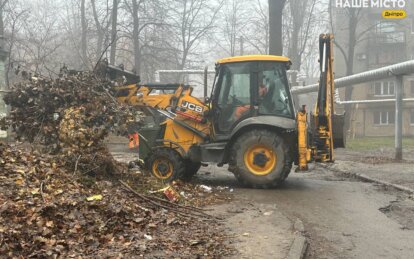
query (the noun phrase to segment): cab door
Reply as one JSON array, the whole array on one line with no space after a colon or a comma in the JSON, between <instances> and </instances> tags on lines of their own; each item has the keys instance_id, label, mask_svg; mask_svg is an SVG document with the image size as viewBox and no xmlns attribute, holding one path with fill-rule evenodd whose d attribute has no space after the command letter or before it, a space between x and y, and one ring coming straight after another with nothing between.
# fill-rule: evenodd
<instances>
[{"instance_id":1,"label":"cab door","mask_svg":"<svg viewBox=\"0 0 414 259\"><path fill-rule=\"evenodd\" d=\"M246 118L251 117L254 113L254 108L253 101L256 96L258 80L257 73L257 62L241 62L239 63L230 63L220 65L219 76L217 83L214 90L213 103L213 117L215 133L219 137L225 137L237 123Z\"/></svg>"}]
</instances>

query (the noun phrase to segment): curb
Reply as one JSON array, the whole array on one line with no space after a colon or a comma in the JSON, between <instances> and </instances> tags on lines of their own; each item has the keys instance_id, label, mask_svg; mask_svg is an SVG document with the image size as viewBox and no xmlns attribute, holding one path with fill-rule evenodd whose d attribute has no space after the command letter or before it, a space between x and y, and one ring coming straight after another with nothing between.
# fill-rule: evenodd
<instances>
[{"instance_id":1,"label":"curb","mask_svg":"<svg viewBox=\"0 0 414 259\"><path fill-rule=\"evenodd\" d=\"M414 190L410 188L400 185L391 183L376 179L370 177L363 174L356 173L343 171L339 169L330 167L325 165L318 165L324 168L344 175L348 177L353 177L366 182L375 183L385 186L394 188L401 191L405 192L409 194L414 194Z\"/></svg>"},{"instance_id":2,"label":"curb","mask_svg":"<svg viewBox=\"0 0 414 259\"><path fill-rule=\"evenodd\" d=\"M305 257L306 251L308 247L308 242L304 234L305 230L304 231L304 226L301 220L297 219L294 224L293 227L295 234L295 236L286 258L289 259L302 259Z\"/></svg>"}]
</instances>

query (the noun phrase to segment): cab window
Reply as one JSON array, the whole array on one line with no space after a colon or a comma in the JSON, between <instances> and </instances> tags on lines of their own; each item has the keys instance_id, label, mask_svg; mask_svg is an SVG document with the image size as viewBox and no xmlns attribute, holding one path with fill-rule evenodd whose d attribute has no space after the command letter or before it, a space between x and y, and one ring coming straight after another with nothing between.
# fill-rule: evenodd
<instances>
[{"instance_id":1,"label":"cab window","mask_svg":"<svg viewBox=\"0 0 414 259\"><path fill-rule=\"evenodd\" d=\"M258 92L259 114L266 115L273 115L287 117L292 117L293 112L289 95L288 81L286 75L286 68L284 63L266 62L262 64L263 68L259 74L259 87Z\"/></svg>"},{"instance_id":2,"label":"cab window","mask_svg":"<svg viewBox=\"0 0 414 259\"><path fill-rule=\"evenodd\" d=\"M222 66L220 73L217 90L219 91L217 105L220 111L217 123L218 131L223 132L229 131L235 123L243 118L250 116L251 106L251 97L252 69L253 63L230 63Z\"/></svg>"},{"instance_id":3,"label":"cab window","mask_svg":"<svg viewBox=\"0 0 414 259\"><path fill-rule=\"evenodd\" d=\"M231 66L226 66L223 70L223 76L221 84L222 88L220 92L218 104L219 106L223 106L231 104L237 105L244 104L250 104L250 72L247 68L246 64L235 64Z\"/></svg>"}]
</instances>

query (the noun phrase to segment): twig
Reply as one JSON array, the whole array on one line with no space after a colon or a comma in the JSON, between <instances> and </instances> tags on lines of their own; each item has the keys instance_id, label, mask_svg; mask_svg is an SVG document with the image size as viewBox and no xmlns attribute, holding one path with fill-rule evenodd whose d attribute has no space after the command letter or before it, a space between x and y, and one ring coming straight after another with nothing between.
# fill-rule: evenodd
<instances>
[{"instance_id":1,"label":"twig","mask_svg":"<svg viewBox=\"0 0 414 259\"><path fill-rule=\"evenodd\" d=\"M40 192L43 202L45 202L45 200L43 192L43 188L44 182L42 181L40 185Z\"/></svg>"},{"instance_id":2,"label":"twig","mask_svg":"<svg viewBox=\"0 0 414 259\"><path fill-rule=\"evenodd\" d=\"M127 184L121 180L118 181L128 190L133 193L137 196L146 201L156 206L169 210L173 211L183 216L189 217L188 216L196 218L203 218L211 220L214 220L219 219L207 214L200 211L195 211L190 207L181 206L181 207L177 206L177 204L170 203L167 205L162 204L155 201L150 198L146 197L146 196L139 193L134 190ZM184 211L177 208L187 209Z\"/></svg>"},{"instance_id":3,"label":"twig","mask_svg":"<svg viewBox=\"0 0 414 259\"><path fill-rule=\"evenodd\" d=\"M74 176L76 174L78 166L78 163L81 157L81 155L79 155L77 159L75 164L75 168L73 174Z\"/></svg>"},{"instance_id":4,"label":"twig","mask_svg":"<svg viewBox=\"0 0 414 259\"><path fill-rule=\"evenodd\" d=\"M89 173L90 172L91 172L96 169L100 168L100 166L97 166L83 173L85 175Z\"/></svg>"},{"instance_id":5,"label":"twig","mask_svg":"<svg viewBox=\"0 0 414 259\"><path fill-rule=\"evenodd\" d=\"M176 206L180 208L187 209L195 210L200 212L202 213L206 210L204 209L192 206L187 206L189 205L184 206L179 204L174 204L174 206ZM146 195L142 195L150 199L153 199L158 201L163 202L170 204L172 203L167 200L156 197L150 197Z\"/></svg>"}]
</instances>

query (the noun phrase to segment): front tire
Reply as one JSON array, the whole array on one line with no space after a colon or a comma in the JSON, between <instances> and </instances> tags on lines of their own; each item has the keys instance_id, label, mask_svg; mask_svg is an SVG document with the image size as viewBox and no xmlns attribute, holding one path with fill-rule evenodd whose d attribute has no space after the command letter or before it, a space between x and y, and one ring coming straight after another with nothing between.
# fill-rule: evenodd
<instances>
[{"instance_id":1,"label":"front tire","mask_svg":"<svg viewBox=\"0 0 414 259\"><path fill-rule=\"evenodd\" d=\"M229 163L230 169L238 180L244 185L251 186L257 188L269 188L274 187L285 180L290 172L292 165L292 161L288 147L280 136L274 132L267 130L253 130L240 135L233 145L231 151L231 157Z\"/></svg>"},{"instance_id":2,"label":"front tire","mask_svg":"<svg viewBox=\"0 0 414 259\"><path fill-rule=\"evenodd\" d=\"M167 182L170 182L174 180L179 179L183 177L186 169L184 161L180 154L176 150L169 148L158 148L160 149L155 149L146 161L146 165L147 169L151 172L151 174L160 180Z\"/></svg>"}]
</instances>

